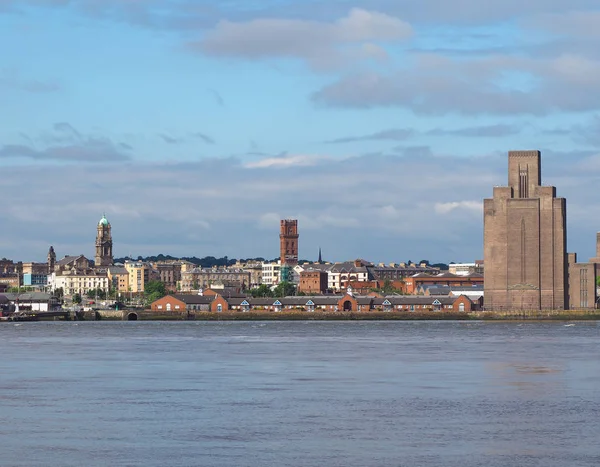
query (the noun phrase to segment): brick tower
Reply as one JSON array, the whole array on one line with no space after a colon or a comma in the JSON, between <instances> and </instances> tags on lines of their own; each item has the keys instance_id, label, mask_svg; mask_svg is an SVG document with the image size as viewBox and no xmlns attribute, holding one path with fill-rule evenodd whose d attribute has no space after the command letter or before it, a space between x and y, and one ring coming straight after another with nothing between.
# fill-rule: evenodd
<instances>
[{"instance_id":1,"label":"brick tower","mask_svg":"<svg viewBox=\"0 0 600 467\"><path fill-rule=\"evenodd\" d=\"M541 186L541 155L539 151L509 151L508 187L494 187L493 198L484 200L484 246L485 268L484 292L485 308L489 310L548 310L568 308L568 295L567 276L568 266L566 248L566 199L556 197L556 187Z\"/></svg>"},{"instance_id":2,"label":"brick tower","mask_svg":"<svg viewBox=\"0 0 600 467\"><path fill-rule=\"evenodd\" d=\"M101 267L113 265L112 241L111 226L104 214L97 226L97 234L95 246L95 267Z\"/></svg>"},{"instance_id":3,"label":"brick tower","mask_svg":"<svg viewBox=\"0 0 600 467\"><path fill-rule=\"evenodd\" d=\"M281 220L280 225L280 257L281 265L295 266L298 262L298 240L299 236L298 231L298 221L287 219L285 220Z\"/></svg>"}]
</instances>

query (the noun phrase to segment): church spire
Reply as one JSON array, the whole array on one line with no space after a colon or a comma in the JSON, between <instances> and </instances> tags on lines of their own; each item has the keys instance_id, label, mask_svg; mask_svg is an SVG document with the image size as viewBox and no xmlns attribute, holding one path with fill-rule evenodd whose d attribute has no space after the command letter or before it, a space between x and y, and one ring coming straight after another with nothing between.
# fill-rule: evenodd
<instances>
[{"instance_id":1,"label":"church spire","mask_svg":"<svg viewBox=\"0 0 600 467\"><path fill-rule=\"evenodd\" d=\"M322 264L322 256L321 247L319 247L318 264Z\"/></svg>"}]
</instances>

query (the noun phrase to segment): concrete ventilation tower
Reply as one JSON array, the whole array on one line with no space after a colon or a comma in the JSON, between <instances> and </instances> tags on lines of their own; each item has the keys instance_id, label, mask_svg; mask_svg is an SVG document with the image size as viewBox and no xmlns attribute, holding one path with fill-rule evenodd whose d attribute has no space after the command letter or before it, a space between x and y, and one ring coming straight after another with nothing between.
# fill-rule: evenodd
<instances>
[{"instance_id":1,"label":"concrete ventilation tower","mask_svg":"<svg viewBox=\"0 0 600 467\"><path fill-rule=\"evenodd\" d=\"M509 151L508 186L494 187L493 198L484 200L485 308L489 310L562 310L568 307L566 235L566 200L556 196L556 187L541 185L541 155L539 151Z\"/></svg>"},{"instance_id":2,"label":"concrete ventilation tower","mask_svg":"<svg viewBox=\"0 0 600 467\"><path fill-rule=\"evenodd\" d=\"M113 265L112 241L111 226L104 214L97 226L97 234L95 248L96 246L95 261L95 267L101 267Z\"/></svg>"},{"instance_id":3,"label":"concrete ventilation tower","mask_svg":"<svg viewBox=\"0 0 600 467\"><path fill-rule=\"evenodd\" d=\"M298 240L299 236L298 231L298 220L287 219L280 222L280 245L281 281L291 281L293 277L292 269L298 264Z\"/></svg>"}]
</instances>

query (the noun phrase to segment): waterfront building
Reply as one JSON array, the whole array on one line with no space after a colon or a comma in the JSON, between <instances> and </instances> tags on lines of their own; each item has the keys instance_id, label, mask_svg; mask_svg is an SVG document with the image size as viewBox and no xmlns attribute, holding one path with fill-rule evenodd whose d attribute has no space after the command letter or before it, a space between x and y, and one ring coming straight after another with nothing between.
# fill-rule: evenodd
<instances>
[{"instance_id":1,"label":"waterfront building","mask_svg":"<svg viewBox=\"0 0 600 467\"><path fill-rule=\"evenodd\" d=\"M440 272L439 268L435 268L427 265L426 263L416 264L412 263L408 264L404 263L396 264L395 263L385 264L381 263L375 266L367 266L370 276L372 276L375 281L383 281L387 280L392 281L401 281L410 276L420 273L431 274L436 274Z\"/></svg>"},{"instance_id":2,"label":"waterfront building","mask_svg":"<svg viewBox=\"0 0 600 467\"><path fill-rule=\"evenodd\" d=\"M168 295L152 303L150 307L152 311L157 313L184 312L188 313L193 312L203 311L207 312L210 311L210 305L217 295L180 294L175 294L173 295Z\"/></svg>"},{"instance_id":3,"label":"waterfront building","mask_svg":"<svg viewBox=\"0 0 600 467\"><path fill-rule=\"evenodd\" d=\"M109 266L106 270L111 290L115 291L122 294L129 291L129 271L125 267L121 266Z\"/></svg>"},{"instance_id":4,"label":"waterfront building","mask_svg":"<svg viewBox=\"0 0 600 467\"><path fill-rule=\"evenodd\" d=\"M111 229L111 225L108 221L104 214L98 223L97 228L97 232L95 246L95 267L104 267L113 265L113 246Z\"/></svg>"},{"instance_id":5,"label":"waterfront building","mask_svg":"<svg viewBox=\"0 0 600 467\"><path fill-rule=\"evenodd\" d=\"M326 270L328 274L328 289L335 293L347 288L350 282L365 282L373 279L373 277L370 273L369 268L373 264L360 259L353 261L336 263L328 266Z\"/></svg>"},{"instance_id":6,"label":"waterfront building","mask_svg":"<svg viewBox=\"0 0 600 467\"><path fill-rule=\"evenodd\" d=\"M277 285L280 281L280 277L281 261L275 262L262 262L261 283L266 285L270 287Z\"/></svg>"},{"instance_id":7,"label":"waterfront building","mask_svg":"<svg viewBox=\"0 0 600 467\"><path fill-rule=\"evenodd\" d=\"M22 272L22 263L16 263L12 260L9 260L3 257L0 261L0 274L13 274Z\"/></svg>"},{"instance_id":8,"label":"waterfront building","mask_svg":"<svg viewBox=\"0 0 600 467\"><path fill-rule=\"evenodd\" d=\"M183 263L179 261L159 261L152 264L153 269L155 270L159 281L161 281L165 286L166 290L172 291L176 291L177 285L181 280L182 274Z\"/></svg>"},{"instance_id":9,"label":"waterfront building","mask_svg":"<svg viewBox=\"0 0 600 467\"><path fill-rule=\"evenodd\" d=\"M137 294L139 293L143 293L145 289L145 285L152 280L152 268L150 264L139 261L126 261L124 266L129 275L128 282L128 286L129 292Z\"/></svg>"},{"instance_id":10,"label":"waterfront building","mask_svg":"<svg viewBox=\"0 0 600 467\"><path fill-rule=\"evenodd\" d=\"M241 269L229 268L219 268L203 269L198 267L190 271L186 271L182 276L180 288L181 291L189 291L214 287L219 288L235 288L243 290L248 288L251 280L251 273Z\"/></svg>"},{"instance_id":11,"label":"waterfront building","mask_svg":"<svg viewBox=\"0 0 600 467\"><path fill-rule=\"evenodd\" d=\"M419 294L422 289L426 287L436 286L459 287L470 287L484 284L484 276L480 274L471 274L463 276L452 274L448 272L433 275L420 273L405 279L405 292L408 294Z\"/></svg>"},{"instance_id":12,"label":"waterfront building","mask_svg":"<svg viewBox=\"0 0 600 467\"><path fill-rule=\"evenodd\" d=\"M21 278L20 274L15 272L16 273L0 273L0 290L7 290L11 288L16 288L22 285L20 277Z\"/></svg>"},{"instance_id":13,"label":"waterfront building","mask_svg":"<svg viewBox=\"0 0 600 467\"><path fill-rule=\"evenodd\" d=\"M22 285L26 287L32 287L40 289L44 289L48 284L48 274L43 274L25 273L23 275Z\"/></svg>"},{"instance_id":14,"label":"waterfront building","mask_svg":"<svg viewBox=\"0 0 600 467\"><path fill-rule=\"evenodd\" d=\"M556 187L541 185L541 155L539 151L510 151L508 157L508 186L494 187L493 198L484 200L485 307L489 310L557 310L568 308L566 233L566 199L556 197Z\"/></svg>"},{"instance_id":15,"label":"waterfront building","mask_svg":"<svg viewBox=\"0 0 600 467\"><path fill-rule=\"evenodd\" d=\"M86 271L91 269L91 264L89 260L83 255L79 255L77 256L66 256L60 260L55 263L54 270L59 275L66 271L70 271L74 270L81 271Z\"/></svg>"},{"instance_id":16,"label":"waterfront building","mask_svg":"<svg viewBox=\"0 0 600 467\"><path fill-rule=\"evenodd\" d=\"M250 262L243 265L239 265L239 268L246 272L250 273L250 288L255 288L262 284L263 278L262 279L263 268L263 264L260 262Z\"/></svg>"},{"instance_id":17,"label":"waterfront building","mask_svg":"<svg viewBox=\"0 0 600 467\"><path fill-rule=\"evenodd\" d=\"M588 309L600 308L600 285L597 280L600 276L600 231L596 238L596 256L592 258L586 263L577 263L577 253L571 253L568 255L569 273L569 307L572 309L578 309L583 310Z\"/></svg>"},{"instance_id":18,"label":"waterfront building","mask_svg":"<svg viewBox=\"0 0 600 467\"><path fill-rule=\"evenodd\" d=\"M7 293L0 295L0 304L4 306L0 307L5 311L15 312L18 306L19 311L40 312L46 312L55 310L61 308L59 300L50 294L41 292L28 292L26 293Z\"/></svg>"},{"instance_id":19,"label":"waterfront building","mask_svg":"<svg viewBox=\"0 0 600 467\"><path fill-rule=\"evenodd\" d=\"M225 312L229 311L242 312L256 311L261 312L339 312L356 312L360 313L379 312L466 312L478 310L480 306L465 296L455 297L450 296L444 297L410 296L392 295L388 296L356 295L350 289L345 295L329 295L297 296L278 298L271 298L235 297L227 298L217 295L210 304L210 312Z\"/></svg>"},{"instance_id":20,"label":"waterfront building","mask_svg":"<svg viewBox=\"0 0 600 467\"><path fill-rule=\"evenodd\" d=\"M482 274L484 273L484 261L478 260L472 263L450 263L448 272L452 274L459 275Z\"/></svg>"},{"instance_id":21,"label":"waterfront building","mask_svg":"<svg viewBox=\"0 0 600 467\"><path fill-rule=\"evenodd\" d=\"M104 272L98 271L93 269L84 271L74 269L59 273L55 272L48 276L48 285L52 293L58 289L62 289L65 296L73 296L75 293L81 295L82 297L88 294L88 292L100 289L105 293L108 293L110 289L108 275Z\"/></svg>"},{"instance_id":22,"label":"waterfront building","mask_svg":"<svg viewBox=\"0 0 600 467\"><path fill-rule=\"evenodd\" d=\"M299 276L298 292L309 294L322 294L326 293L328 285L328 275L326 271L309 267L301 272Z\"/></svg>"}]
</instances>

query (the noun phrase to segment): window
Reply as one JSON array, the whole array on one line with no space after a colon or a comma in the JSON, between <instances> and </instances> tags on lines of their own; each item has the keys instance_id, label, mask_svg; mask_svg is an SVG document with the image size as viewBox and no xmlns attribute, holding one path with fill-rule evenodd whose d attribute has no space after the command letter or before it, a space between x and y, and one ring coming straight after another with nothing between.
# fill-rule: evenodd
<instances>
[{"instance_id":1,"label":"window","mask_svg":"<svg viewBox=\"0 0 600 467\"><path fill-rule=\"evenodd\" d=\"M220 312L218 313L222 312L222 304L218 304L217 307L217 312Z\"/></svg>"}]
</instances>

